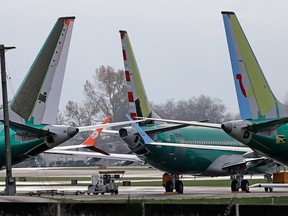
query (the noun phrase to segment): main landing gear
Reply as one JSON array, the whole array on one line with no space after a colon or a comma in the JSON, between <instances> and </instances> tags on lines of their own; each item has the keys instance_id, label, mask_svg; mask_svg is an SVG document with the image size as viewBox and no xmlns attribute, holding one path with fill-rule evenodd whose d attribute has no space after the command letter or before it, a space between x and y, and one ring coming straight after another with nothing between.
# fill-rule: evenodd
<instances>
[{"instance_id":1,"label":"main landing gear","mask_svg":"<svg viewBox=\"0 0 288 216\"><path fill-rule=\"evenodd\" d=\"M182 181L180 180L179 179L179 175L173 174L175 175L167 174L169 173L164 173L162 177L162 184L165 189L166 192L173 192L174 188L177 193L182 194L184 186Z\"/></svg>"},{"instance_id":2,"label":"main landing gear","mask_svg":"<svg viewBox=\"0 0 288 216\"><path fill-rule=\"evenodd\" d=\"M243 180L243 175L234 175L236 176L231 176L232 180L233 179L231 183L231 191L233 192L237 192L241 188L242 191L245 192L249 192L249 184L248 180L244 179Z\"/></svg>"}]
</instances>

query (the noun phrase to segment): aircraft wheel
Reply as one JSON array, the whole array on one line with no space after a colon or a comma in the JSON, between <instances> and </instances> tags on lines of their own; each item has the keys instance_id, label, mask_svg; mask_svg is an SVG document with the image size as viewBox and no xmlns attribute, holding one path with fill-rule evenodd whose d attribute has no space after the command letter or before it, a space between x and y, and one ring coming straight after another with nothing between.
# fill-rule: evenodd
<instances>
[{"instance_id":1,"label":"aircraft wheel","mask_svg":"<svg viewBox=\"0 0 288 216\"><path fill-rule=\"evenodd\" d=\"M247 192L249 192L249 184L248 180L245 180L245 179L241 181L241 190Z\"/></svg>"},{"instance_id":2,"label":"aircraft wheel","mask_svg":"<svg viewBox=\"0 0 288 216\"><path fill-rule=\"evenodd\" d=\"M268 192L268 187L266 187L264 188L265 192Z\"/></svg>"},{"instance_id":3,"label":"aircraft wheel","mask_svg":"<svg viewBox=\"0 0 288 216\"><path fill-rule=\"evenodd\" d=\"M114 192L116 195L118 194L118 190L117 188Z\"/></svg>"},{"instance_id":4,"label":"aircraft wheel","mask_svg":"<svg viewBox=\"0 0 288 216\"><path fill-rule=\"evenodd\" d=\"M176 193L177 192L180 194L184 193L183 192L183 187L184 189L183 182L179 180L177 180L175 184Z\"/></svg>"},{"instance_id":5,"label":"aircraft wheel","mask_svg":"<svg viewBox=\"0 0 288 216\"><path fill-rule=\"evenodd\" d=\"M231 190L232 192L239 191L239 184L238 180L234 179L231 183Z\"/></svg>"},{"instance_id":6,"label":"aircraft wheel","mask_svg":"<svg viewBox=\"0 0 288 216\"><path fill-rule=\"evenodd\" d=\"M167 181L166 183L165 190L167 192L173 192L173 183L171 181Z\"/></svg>"}]
</instances>

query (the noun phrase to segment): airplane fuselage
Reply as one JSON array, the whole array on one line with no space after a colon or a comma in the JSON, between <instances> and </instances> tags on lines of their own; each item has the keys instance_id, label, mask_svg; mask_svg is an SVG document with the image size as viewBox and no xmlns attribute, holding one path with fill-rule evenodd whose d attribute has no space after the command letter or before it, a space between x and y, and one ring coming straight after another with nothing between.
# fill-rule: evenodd
<instances>
[{"instance_id":1,"label":"airplane fuselage","mask_svg":"<svg viewBox=\"0 0 288 216\"><path fill-rule=\"evenodd\" d=\"M225 123L225 125L231 124L231 130L227 130L227 134L241 142L255 151L260 153L278 162L287 166L288 164L288 156L287 158L288 146L286 138L288 136L288 123L278 127L272 127L269 129L257 132L248 131L244 126L265 122L265 120L249 120L251 121L243 120L238 121L233 121Z\"/></svg>"},{"instance_id":2,"label":"airplane fuselage","mask_svg":"<svg viewBox=\"0 0 288 216\"><path fill-rule=\"evenodd\" d=\"M66 141L78 133L78 128L68 126L52 125L22 125L20 129L16 127L18 126L12 125L13 130L11 129L9 130L10 136L11 161L12 165L19 163L30 157L35 156ZM3 125L0 125L1 129L0 136L0 168L5 166L5 139ZM23 129L26 127L26 131Z\"/></svg>"},{"instance_id":3,"label":"airplane fuselage","mask_svg":"<svg viewBox=\"0 0 288 216\"><path fill-rule=\"evenodd\" d=\"M27 153L38 146L45 143L43 137L41 138L32 137L24 139L17 135L16 135L15 131L11 130L10 131L10 144L11 152L12 164L15 164L20 162L28 158L29 156L25 153ZM1 152L0 161L0 167L6 166L5 165L5 138L2 130L0 138L0 154ZM20 138L21 139L23 140L21 142Z\"/></svg>"},{"instance_id":4,"label":"airplane fuselage","mask_svg":"<svg viewBox=\"0 0 288 216\"><path fill-rule=\"evenodd\" d=\"M229 166L229 163L235 163L245 160L242 155L252 151L244 145L232 138L221 130L209 128L191 127L186 127L166 132L162 132L155 134L149 134L156 142L163 143L169 143L174 145L161 146L155 145L148 146L148 152L144 154L147 163L156 168L169 173L186 174L210 176L232 175L237 173L237 170L232 168L223 168L224 165ZM265 164L265 166L251 168L247 170L250 173L263 173L263 167L269 173L276 170L274 166L271 171ZM151 130L151 127L141 127L145 130Z\"/></svg>"}]
</instances>

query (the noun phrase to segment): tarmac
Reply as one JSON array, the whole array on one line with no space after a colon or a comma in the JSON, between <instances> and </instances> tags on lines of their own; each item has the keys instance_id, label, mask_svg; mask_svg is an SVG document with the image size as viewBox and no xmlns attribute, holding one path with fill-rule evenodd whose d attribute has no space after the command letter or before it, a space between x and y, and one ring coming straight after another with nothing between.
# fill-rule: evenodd
<instances>
[{"instance_id":1,"label":"tarmac","mask_svg":"<svg viewBox=\"0 0 288 216\"><path fill-rule=\"evenodd\" d=\"M152 199L156 200L169 199L181 199L204 198L209 198L213 199L222 198L228 198L232 199L236 197L240 198L259 197L271 197L271 202L273 202L273 197L288 196L288 188L276 188L271 192L265 192L263 188L251 188L249 193L243 192L233 192L232 194L230 187L196 186L184 186L184 194L170 193L165 193L164 189L161 185L157 186L133 186L133 182L137 180L131 180L131 186L118 186L119 194L89 195L86 193L87 187L90 183L89 181L78 181L78 184L73 185L68 181L49 181L49 177L68 177L72 179L77 179L77 177L89 177L99 169L93 168L13 168L12 172L13 176L17 178L16 187L17 196L0 196L0 202L54 202L58 199L66 199L85 202L85 201L98 200L112 200L143 199ZM127 178L137 178L141 177L142 181L161 181L162 175L161 171L145 167L120 167L119 170L124 170L125 172L123 176ZM32 182L22 181L18 181L19 177L23 178L28 177L38 177L42 179L41 181ZM0 181L0 191L5 190L5 183ZM192 176L186 175L183 177L185 185L185 179L196 179ZM0 173L0 176L5 176L6 172L3 169ZM45 191L39 196L35 193L38 191ZM229 179L229 177L220 177L214 179ZM51 191L57 191L57 194L51 195ZM75 195L75 191L80 191L80 195ZM36 192L31 196L27 196L30 192ZM210 178L195 178L198 179L212 179ZM43 181L43 177L48 179Z\"/></svg>"}]
</instances>

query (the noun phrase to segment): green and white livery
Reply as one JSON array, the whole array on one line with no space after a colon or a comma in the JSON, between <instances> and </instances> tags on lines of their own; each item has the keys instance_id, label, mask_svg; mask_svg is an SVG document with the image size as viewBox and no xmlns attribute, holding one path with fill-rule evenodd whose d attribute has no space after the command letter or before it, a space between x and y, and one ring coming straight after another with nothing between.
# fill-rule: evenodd
<instances>
[{"instance_id":1,"label":"green and white livery","mask_svg":"<svg viewBox=\"0 0 288 216\"><path fill-rule=\"evenodd\" d=\"M252 149L260 155L264 156L273 160L280 164L288 165L287 153L288 151L288 145L286 137L288 136L288 106L283 104L276 99L268 84L249 43L234 12L222 12L223 16L233 73L239 106L242 120L226 122L222 124L223 130L232 137L243 143Z\"/></svg>"},{"instance_id":2,"label":"green and white livery","mask_svg":"<svg viewBox=\"0 0 288 216\"><path fill-rule=\"evenodd\" d=\"M16 94L9 105L10 131L10 144L11 148L12 164L16 164L32 156L34 156L46 150L54 147L66 141L78 133L78 128L62 125L55 125L56 116L58 108L67 59L70 41L75 17L60 17L57 21L49 35L26 76ZM2 126L0 141L0 165L2 168L5 164L5 158L4 131ZM0 117L3 119L2 112Z\"/></svg>"},{"instance_id":3,"label":"green and white livery","mask_svg":"<svg viewBox=\"0 0 288 216\"><path fill-rule=\"evenodd\" d=\"M240 188L244 191L249 191L248 180L243 180L243 175L246 174L260 173L269 174L275 171L275 164L263 157L259 157L249 148L232 138L222 131L220 125L210 124L213 128L207 127L207 123L203 124L204 127L199 127L192 126L192 122L177 121L160 119L152 110L147 97L127 33L126 31L120 31L124 64L128 89L128 98L130 109L130 117L133 119L143 117L147 119L144 124L140 124L141 129L150 137L152 138L153 142L145 143L139 135L140 132L133 127L126 127L119 130L119 135L127 144L131 150L131 153L135 153L150 165L174 176L172 183L166 184L166 191L168 192L174 189L179 193L183 192L183 185L182 181L176 180L175 176L181 174L189 174L197 176L225 176L230 175L236 177L231 184L232 191L236 191Z\"/></svg>"}]
</instances>

